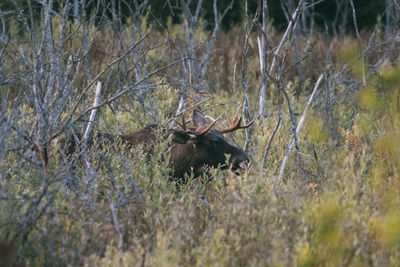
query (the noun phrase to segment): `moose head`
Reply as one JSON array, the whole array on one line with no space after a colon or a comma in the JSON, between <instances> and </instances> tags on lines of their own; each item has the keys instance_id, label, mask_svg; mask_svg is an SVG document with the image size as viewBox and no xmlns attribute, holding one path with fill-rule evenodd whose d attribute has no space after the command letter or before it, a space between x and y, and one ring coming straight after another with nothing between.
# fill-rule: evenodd
<instances>
[{"instance_id":1,"label":"moose head","mask_svg":"<svg viewBox=\"0 0 400 267\"><path fill-rule=\"evenodd\" d=\"M213 128L218 118L210 123L204 115L198 110L193 111L192 121L195 127L191 128L186 125L184 115L182 115L182 123L175 121L182 129L173 131L172 140L175 143L171 151L170 167L173 169L175 177L183 177L185 173L193 171L194 175L198 176L205 172L206 167L220 167L223 169L229 168L226 165L226 155L230 155L229 160L229 164L232 170L236 173L246 170L248 164L250 160L247 154L239 148L230 144L222 134L232 132L238 129L243 129L249 127L254 121L254 120L246 125L241 126L242 117L238 117L238 112L232 121L227 115L229 125L227 129L219 131Z\"/></svg>"}]
</instances>

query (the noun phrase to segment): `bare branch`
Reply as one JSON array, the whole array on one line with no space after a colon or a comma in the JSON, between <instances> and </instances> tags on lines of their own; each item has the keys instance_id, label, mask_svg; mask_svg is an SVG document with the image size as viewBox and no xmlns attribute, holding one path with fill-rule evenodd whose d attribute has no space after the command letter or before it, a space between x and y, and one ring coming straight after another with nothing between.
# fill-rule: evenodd
<instances>
[{"instance_id":1,"label":"bare branch","mask_svg":"<svg viewBox=\"0 0 400 267\"><path fill-rule=\"evenodd\" d=\"M264 150L264 156L263 154L262 164L263 168L266 168L267 156L268 158L269 151L271 147L272 142L275 136L277 131L279 128L281 124L282 119L281 114L280 112L279 112L277 124L276 125L268 142Z\"/></svg>"},{"instance_id":2,"label":"bare branch","mask_svg":"<svg viewBox=\"0 0 400 267\"><path fill-rule=\"evenodd\" d=\"M301 9L304 3L304 0L300 0L298 5L296 9L292 15L286 30L277 48L273 50L272 51L273 55L273 59L270 67L268 72L268 76L266 79L265 84L263 84L263 89L267 89L271 77L276 65L279 52L284 43L287 41L288 37L294 28L297 23ZM262 98L264 97L260 97L259 112L259 117L263 117L265 113L264 114L265 106L264 108L265 103L265 99ZM261 95L265 97L265 92L261 92L263 93Z\"/></svg>"},{"instance_id":3,"label":"bare branch","mask_svg":"<svg viewBox=\"0 0 400 267\"><path fill-rule=\"evenodd\" d=\"M265 113L265 107L264 109L265 104L267 87L268 86L266 78L266 72L267 58L265 53L266 43L265 45L266 39L267 31L266 27L268 18L268 9L267 0L263 0L262 5L262 34L261 41L259 37L257 37L257 38L259 54L260 68L261 76L261 86L260 107L259 115L261 118L264 117Z\"/></svg>"},{"instance_id":4,"label":"bare branch","mask_svg":"<svg viewBox=\"0 0 400 267\"><path fill-rule=\"evenodd\" d=\"M79 120L86 114L95 108L99 108L105 105L114 101L123 95L127 93L133 89L133 88L137 87L146 80L158 73L166 69L179 63L188 58L183 58L185 59L178 60L160 68L153 71L134 84L122 90L110 97L106 100L96 106L94 106L85 110L78 115L75 119L72 119L73 113L70 114L70 117L61 128L59 132L61 132L68 126L66 125L72 124Z\"/></svg>"},{"instance_id":5,"label":"bare branch","mask_svg":"<svg viewBox=\"0 0 400 267\"><path fill-rule=\"evenodd\" d=\"M92 180L94 175L94 172L92 168L86 152L87 147L87 143L93 126L97 110L97 107L100 100L101 88L101 82L98 82L96 88L95 92L94 105L93 103L94 108L92 110L88 124L82 139L81 141L82 145L81 147L83 159L88 170L89 178L89 184L91 185Z\"/></svg>"},{"instance_id":6,"label":"bare branch","mask_svg":"<svg viewBox=\"0 0 400 267\"><path fill-rule=\"evenodd\" d=\"M297 126L296 132L296 136L298 135L301 129L307 113L308 109L311 104L319 86L323 78L323 74L320 74L320 75L314 88L312 94L311 94L304 110L301 118ZM293 137L291 142L287 150L283 161L281 166L279 175L279 179L282 179L287 162L289 156L292 150L295 143L295 137Z\"/></svg>"},{"instance_id":7,"label":"bare branch","mask_svg":"<svg viewBox=\"0 0 400 267\"><path fill-rule=\"evenodd\" d=\"M218 17L217 2L217 0L214 0L213 4L214 18L214 27L213 32L209 41L207 45L206 51L204 55L201 60L201 71L200 82L203 83L206 72L206 68L216 40L217 34L219 30L220 24L222 20L228 11L233 8L232 7L234 2L234 0L232 0L228 6L226 7L224 11L220 17Z\"/></svg>"},{"instance_id":8,"label":"bare branch","mask_svg":"<svg viewBox=\"0 0 400 267\"><path fill-rule=\"evenodd\" d=\"M122 153L119 153L120 158L126 172L129 178L131 185L134 190L137 203L138 202L142 202L143 198L138 187L136 182L133 176L131 171L130 171L128 163L125 157Z\"/></svg>"},{"instance_id":9,"label":"bare branch","mask_svg":"<svg viewBox=\"0 0 400 267\"><path fill-rule=\"evenodd\" d=\"M361 59L363 79L363 84L365 88L366 85L366 78L365 69L364 54L363 52L361 39L358 28L356 14L354 5L353 0L349 0L350 3L352 8L353 21L357 37L359 45L361 55Z\"/></svg>"}]
</instances>

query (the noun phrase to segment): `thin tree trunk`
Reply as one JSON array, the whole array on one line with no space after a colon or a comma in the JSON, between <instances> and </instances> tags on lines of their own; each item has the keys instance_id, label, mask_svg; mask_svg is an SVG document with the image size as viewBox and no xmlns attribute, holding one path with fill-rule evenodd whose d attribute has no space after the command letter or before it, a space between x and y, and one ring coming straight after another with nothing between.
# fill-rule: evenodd
<instances>
[{"instance_id":1,"label":"thin tree trunk","mask_svg":"<svg viewBox=\"0 0 400 267\"><path fill-rule=\"evenodd\" d=\"M303 112L302 116L297 126L295 134L297 136L299 134L305 119L308 109L311 104L319 86L323 78L323 74L320 74L316 84ZM295 137L293 137L291 142L287 150L279 172L279 178L282 179L284 172L286 167L287 161L294 146L295 142Z\"/></svg>"}]
</instances>

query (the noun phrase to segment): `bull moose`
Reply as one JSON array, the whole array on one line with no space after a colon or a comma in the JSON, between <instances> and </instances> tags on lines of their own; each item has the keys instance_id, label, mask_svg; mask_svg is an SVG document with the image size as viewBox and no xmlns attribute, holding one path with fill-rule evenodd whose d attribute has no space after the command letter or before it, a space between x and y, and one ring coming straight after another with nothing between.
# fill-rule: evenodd
<instances>
[{"instance_id":1,"label":"bull moose","mask_svg":"<svg viewBox=\"0 0 400 267\"><path fill-rule=\"evenodd\" d=\"M242 117L238 117L238 112L233 120L227 117L229 125L227 129L220 131L212 128L218 119L215 120L210 123L201 111L193 110L192 121L195 127L191 128L186 125L185 118L182 114L182 122L175 121L182 129L167 130L167 136L172 137L169 166L172 171L173 178L183 178L185 174L190 174L192 170L195 177L199 176L205 172L208 167L220 167L226 170L226 155L230 155L229 160L229 164L235 173L245 171L249 162L249 157L243 150L228 143L223 134L246 128L252 124L254 120L246 125L241 126ZM105 134L98 134L99 138L108 142L121 142L129 148L133 148L141 144L150 144L159 139L157 133L158 125L152 124L132 134L121 134L117 135ZM67 155L73 153L76 147L73 137L67 144L63 140L61 146L66 145Z\"/></svg>"}]
</instances>

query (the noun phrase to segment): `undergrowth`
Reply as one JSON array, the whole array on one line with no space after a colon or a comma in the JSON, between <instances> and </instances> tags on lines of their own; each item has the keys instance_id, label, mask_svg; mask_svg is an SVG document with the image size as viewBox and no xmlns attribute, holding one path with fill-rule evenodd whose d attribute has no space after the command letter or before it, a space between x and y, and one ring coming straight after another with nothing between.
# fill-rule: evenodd
<instances>
[{"instance_id":1,"label":"undergrowth","mask_svg":"<svg viewBox=\"0 0 400 267\"><path fill-rule=\"evenodd\" d=\"M53 148L48 169L44 172L10 151L1 163L1 168L7 169L7 174L1 182L0 233L4 240L11 240L20 230L23 221L31 219L28 215L33 204L25 199L38 200L39 208L48 205L24 240L18 240L17 263L35 266L73 265L96 266L270 266L398 266L400 262L400 190L399 178L400 156L400 117L399 98L400 68L390 62L385 62L370 69L366 68L366 86L362 84L363 75L358 43L355 39L331 40L317 35L310 37L312 43L321 40L309 48L313 56L304 60L307 77L301 84L296 74L290 70L285 83L295 114L301 114L320 71L326 62L324 56L331 43L333 48L331 65L323 70L331 95L327 97L327 86L321 89L307 116L305 125L298 136L298 149L293 150L283 178L278 175L281 164L292 137L291 119L285 102L281 106L283 120L274 138L264 168L261 163L266 147L278 119L276 84L272 83L268 88L268 117L257 119L254 124L248 153L252 159L250 171L238 177L229 171L211 170L212 177L188 178L188 183L179 185L170 179L168 144L169 140L162 141L154 149L153 156L149 159L140 147L121 154L123 147L104 147L100 150L93 148L87 152L96 173L91 184L84 164L78 164L73 170L66 168L68 162L57 151L57 143ZM218 39L217 49L225 52L213 54L207 86L209 100L197 108L208 109L207 114L215 118L225 113L234 114L242 95L239 74L233 81L233 67L240 53L243 39L237 33L237 28ZM132 132L154 121L141 105L127 97L120 100L121 109L105 106L100 109L95 132ZM154 83L160 85L148 95L158 108L157 121L164 123L174 114L179 93L165 76L152 78ZM183 25L173 25L170 30L174 45L148 54L148 62L155 65L168 60L179 51L184 37L177 28ZM250 43L248 88L258 88L257 47ZM226 136L232 144L243 147L246 136L244 130ZM34 120L32 106L23 105L25 116L19 124L28 124ZM250 104L257 101L258 93L256 89L248 91ZM154 31L147 42L163 37L162 33ZM214 126L220 129L226 127L226 121L222 119ZM98 43L99 47L110 46L109 39ZM40 199L41 191L51 192L44 200ZM380 56L378 51L365 60L374 60ZM134 191L136 183L140 196ZM199 41L207 37L199 34ZM18 142L11 137L7 142ZM177 69L166 71L171 75ZM226 39L231 41L227 50Z\"/></svg>"}]
</instances>

